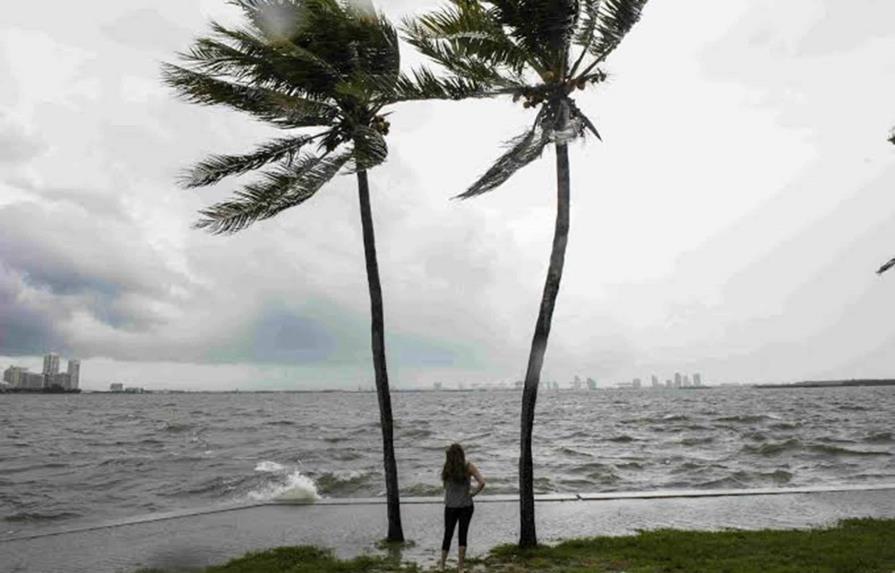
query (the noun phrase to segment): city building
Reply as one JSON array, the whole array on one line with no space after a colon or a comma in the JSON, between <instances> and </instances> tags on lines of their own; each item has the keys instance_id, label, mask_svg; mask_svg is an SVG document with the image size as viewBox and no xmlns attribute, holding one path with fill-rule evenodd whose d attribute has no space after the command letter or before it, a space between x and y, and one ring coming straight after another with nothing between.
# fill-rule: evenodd
<instances>
[{"instance_id":1,"label":"city building","mask_svg":"<svg viewBox=\"0 0 895 573\"><path fill-rule=\"evenodd\" d=\"M635 389L640 389L642 386L642 382L640 378L634 378L632 382L632 387Z\"/></svg>"},{"instance_id":2,"label":"city building","mask_svg":"<svg viewBox=\"0 0 895 573\"><path fill-rule=\"evenodd\" d=\"M668 379L667 379L665 383L665 387L668 388L672 388L673 386L672 380Z\"/></svg>"},{"instance_id":3,"label":"city building","mask_svg":"<svg viewBox=\"0 0 895 573\"><path fill-rule=\"evenodd\" d=\"M72 359L68 361L67 369L67 373L69 377L69 389L79 389L80 360Z\"/></svg>"},{"instance_id":4,"label":"city building","mask_svg":"<svg viewBox=\"0 0 895 573\"><path fill-rule=\"evenodd\" d=\"M44 374L44 387L49 388L58 387L66 390L71 389L71 376L67 373L60 373L59 372L52 374Z\"/></svg>"},{"instance_id":5,"label":"city building","mask_svg":"<svg viewBox=\"0 0 895 573\"><path fill-rule=\"evenodd\" d=\"M22 386L24 373L28 372L28 368L15 366L10 366L4 371L3 380L13 388L20 387Z\"/></svg>"},{"instance_id":6,"label":"city building","mask_svg":"<svg viewBox=\"0 0 895 573\"><path fill-rule=\"evenodd\" d=\"M682 387L690 387L691 385L689 376L685 375L684 374L682 383Z\"/></svg>"},{"instance_id":7,"label":"city building","mask_svg":"<svg viewBox=\"0 0 895 573\"><path fill-rule=\"evenodd\" d=\"M597 388L597 382L593 379L589 377L586 379L586 383L589 390L596 390Z\"/></svg>"},{"instance_id":8,"label":"city building","mask_svg":"<svg viewBox=\"0 0 895 573\"><path fill-rule=\"evenodd\" d=\"M661 387L661 385L656 375L652 375L651 378L651 385L653 388L657 388Z\"/></svg>"},{"instance_id":9,"label":"city building","mask_svg":"<svg viewBox=\"0 0 895 573\"><path fill-rule=\"evenodd\" d=\"M694 386L702 386L702 378L700 373L696 373L694 374L693 375L693 382Z\"/></svg>"},{"instance_id":10,"label":"city building","mask_svg":"<svg viewBox=\"0 0 895 573\"><path fill-rule=\"evenodd\" d=\"M124 388L122 383L113 383L111 384L110 385L110 391L113 392L123 392Z\"/></svg>"},{"instance_id":11,"label":"city building","mask_svg":"<svg viewBox=\"0 0 895 573\"><path fill-rule=\"evenodd\" d=\"M24 372L22 375L21 383L18 387L29 389L41 389L45 387L46 376L43 374L28 372Z\"/></svg>"},{"instance_id":12,"label":"city building","mask_svg":"<svg viewBox=\"0 0 895 573\"><path fill-rule=\"evenodd\" d=\"M43 363L43 369L42 373L45 375L53 375L59 373L60 358L58 354L53 353L49 353L44 356Z\"/></svg>"}]
</instances>

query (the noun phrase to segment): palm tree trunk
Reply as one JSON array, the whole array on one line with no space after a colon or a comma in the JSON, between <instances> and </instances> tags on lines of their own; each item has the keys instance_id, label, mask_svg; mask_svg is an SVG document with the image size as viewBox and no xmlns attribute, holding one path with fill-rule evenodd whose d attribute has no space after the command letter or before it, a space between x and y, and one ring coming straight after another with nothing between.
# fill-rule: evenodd
<instances>
[{"instance_id":1,"label":"palm tree trunk","mask_svg":"<svg viewBox=\"0 0 895 573\"><path fill-rule=\"evenodd\" d=\"M394 450L393 421L385 353L383 303L376 251L368 182L366 170L358 170L357 175L361 216L368 282L371 303L372 333L372 349L376 388L379 405L383 444L383 450L387 500L388 529L387 542L404 542L404 536L401 521L397 467Z\"/></svg>"},{"instance_id":2,"label":"palm tree trunk","mask_svg":"<svg viewBox=\"0 0 895 573\"><path fill-rule=\"evenodd\" d=\"M532 437L538 388L551 325L552 317L561 281L570 223L570 173L567 143L556 143L557 196L557 214L551 256L539 313L532 342L522 397L521 426L520 479L520 547L533 547L537 545L533 479Z\"/></svg>"}]
</instances>

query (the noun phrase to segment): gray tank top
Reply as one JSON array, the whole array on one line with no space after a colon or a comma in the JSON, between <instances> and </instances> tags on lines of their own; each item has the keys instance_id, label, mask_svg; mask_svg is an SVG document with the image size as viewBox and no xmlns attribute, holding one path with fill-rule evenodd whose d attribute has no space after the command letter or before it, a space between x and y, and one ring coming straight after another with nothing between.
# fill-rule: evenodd
<instances>
[{"instance_id":1,"label":"gray tank top","mask_svg":"<svg viewBox=\"0 0 895 573\"><path fill-rule=\"evenodd\" d=\"M456 508L469 507L473 505L473 500L470 491L471 485L469 476L467 476L463 482L456 482L449 480L444 482L445 493L444 500L445 506L449 508Z\"/></svg>"}]
</instances>

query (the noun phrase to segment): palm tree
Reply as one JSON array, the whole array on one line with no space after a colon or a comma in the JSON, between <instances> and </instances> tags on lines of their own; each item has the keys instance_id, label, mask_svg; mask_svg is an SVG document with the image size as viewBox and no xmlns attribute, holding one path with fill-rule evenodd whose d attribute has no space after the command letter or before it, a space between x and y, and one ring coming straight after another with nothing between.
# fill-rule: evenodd
<instances>
[{"instance_id":1,"label":"palm tree","mask_svg":"<svg viewBox=\"0 0 895 573\"><path fill-rule=\"evenodd\" d=\"M537 110L532 126L526 132L509 142L507 152L459 198L471 198L495 189L509 179L516 171L540 157L547 146L553 144L556 151L557 192L557 214L550 262L530 351L522 398L519 474L520 498L520 547L536 546L532 448L532 434L538 387L556 300L560 285L569 230L570 182L568 142L589 133L600 139L598 130L573 101L573 93L604 81L607 76L600 66L638 20L647 0L451 0L447 6L423 16L403 22L408 41L424 54L446 68L448 82L466 81L485 88L483 95L508 95L525 107Z\"/></svg>"},{"instance_id":2,"label":"palm tree","mask_svg":"<svg viewBox=\"0 0 895 573\"><path fill-rule=\"evenodd\" d=\"M285 136L265 143L245 155L215 155L197 164L183 176L182 184L189 188L209 186L229 177L264 169L257 180L244 186L233 198L204 209L195 227L217 234L232 234L305 202L342 171L356 175L372 317L372 352L381 423L387 498L388 541L404 541L400 514L398 478L393 441L393 423L385 351L383 305L375 242L367 171L386 160L389 125L381 110L392 101L387 87L399 81L399 48L396 30L369 5L345 0L231 0L247 15L248 25L235 29L212 22L212 35L198 39L188 51L179 55L184 65L163 64L164 81L188 101L196 104L228 106L287 131Z\"/></svg>"}]
</instances>

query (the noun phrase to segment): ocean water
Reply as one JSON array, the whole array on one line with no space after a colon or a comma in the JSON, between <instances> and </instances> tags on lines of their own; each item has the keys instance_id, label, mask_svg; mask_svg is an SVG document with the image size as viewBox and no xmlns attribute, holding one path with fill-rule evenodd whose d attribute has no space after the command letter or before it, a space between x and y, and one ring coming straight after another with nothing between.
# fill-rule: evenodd
<instances>
[{"instance_id":1,"label":"ocean water","mask_svg":"<svg viewBox=\"0 0 895 573\"><path fill-rule=\"evenodd\" d=\"M0 395L0 534L79 525L117 518L239 501L383 496L384 487L377 400L374 393L227 394L63 395ZM650 390L540 391L535 428L535 486L538 493L636 491L675 488L736 488L895 483L895 387L879 388ZM460 441L488 480L488 493L515 493L521 393L514 391L400 393L393 394L400 487L404 496L441 494L439 475L445 446Z\"/></svg>"}]
</instances>

